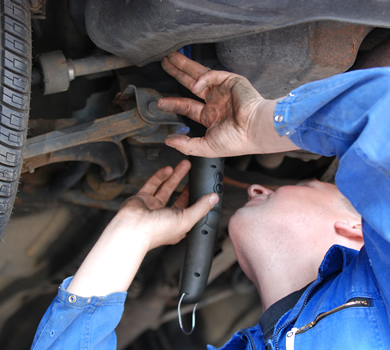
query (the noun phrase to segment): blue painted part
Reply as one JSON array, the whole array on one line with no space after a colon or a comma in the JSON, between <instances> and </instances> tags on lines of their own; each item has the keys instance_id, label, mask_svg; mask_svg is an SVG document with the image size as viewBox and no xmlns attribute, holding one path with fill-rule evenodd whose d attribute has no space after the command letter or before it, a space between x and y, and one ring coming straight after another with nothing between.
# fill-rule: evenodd
<instances>
[{"instance_id":1,"label":"blue painted part","mask_svg":"<svg viewBox=\"0 0 390 350\"><path fill-rule=\"evenodd\" d=\"M178 50L178 52L179 52L187 57L191 59L192 58L191 45L186 45L188 46L185 46Z\"/></svg>"}]
</instances>

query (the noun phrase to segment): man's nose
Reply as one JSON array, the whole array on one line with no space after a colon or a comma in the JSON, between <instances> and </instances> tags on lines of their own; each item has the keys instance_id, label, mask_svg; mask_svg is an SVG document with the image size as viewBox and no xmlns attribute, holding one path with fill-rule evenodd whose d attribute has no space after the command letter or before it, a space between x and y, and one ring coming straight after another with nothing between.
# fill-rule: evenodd
<instances>
[{"instance_id":1,"label":"man's nose","mask_svg":"<svg viewBox=\"0 0 390 350\"><path fill-rule=\"evenodd\" d=\"M259 195L269 195L273 193L273 191L263 186L256 184L249 186L247 193L248 192L249 199L251 199Z\"/></svg>"}]
</instances>

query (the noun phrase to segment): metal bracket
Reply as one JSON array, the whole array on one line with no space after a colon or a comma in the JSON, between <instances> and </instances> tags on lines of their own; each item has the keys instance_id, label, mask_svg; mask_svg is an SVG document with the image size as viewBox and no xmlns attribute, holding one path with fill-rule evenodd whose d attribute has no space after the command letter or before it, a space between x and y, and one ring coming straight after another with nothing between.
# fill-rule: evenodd
<instances>
[{"instance_id":1,"label":"metal bracket","mask_svg":"<svg viewBox=\"0 0 390 350\"><path fill-rule=\"evenodd\" d=\"M31 13L32 13L31 17L34 19L46 19L46 0L30 0L31 6Z\"/></svg>"},{"instance_id":2,"label":"metal bracket","mask_svg":"<svg viewBox=\"0 0 390 350\"><path fill-rule=\"evenodd\" d=\"M66 149L75 148L73 149L78 150L77 146L99 142L111 142L118 143L124 139L130 137L137 135L142 136L147 135L146 140L152 140L152 135L157 129L161 129L158 136L158 140L162 140L161 130L168 136L170 128L159 128L165 125L174 126L173 130L177 133L187 133L189 130L176 114L163 111L157 108L157 101L163 96L156 91L151 89L137 88L130 84L123 93L119 94L115 101L115 103L121 106L125 111L120 113L80 124L49 132L45 134L33 137L27 140L23 155L25 162L32 169L41 165L43 161L39 161L39 157ZM56 159L56 157L47 157L47 159ZM77 154L75 154L75 160L77 160ZM134 100L135 99L136 107L134 107ZM135 108L129 109L130 106Z\"/></svg>"},{"instance_id":3,"label":"metal bracket","mask_svg":"<svg viewBox=\"0 0 390 350\"><path fill-rule=\"evenodd\" d=\"M122 106L123 109L127 109L128 103L129 101L136 100L136 107L139 117L147 124L159 125L164 124L172 125L177 124L183 124L179 119L177 115L173 113L163 111L158 108L157 105L158 100L163 97L160 93L155 90L151 89L141 88L137 88L133 85L128 85L124 91L119 95L117 97L115 101L118 105Z\"/></svg>"}]
</instances>

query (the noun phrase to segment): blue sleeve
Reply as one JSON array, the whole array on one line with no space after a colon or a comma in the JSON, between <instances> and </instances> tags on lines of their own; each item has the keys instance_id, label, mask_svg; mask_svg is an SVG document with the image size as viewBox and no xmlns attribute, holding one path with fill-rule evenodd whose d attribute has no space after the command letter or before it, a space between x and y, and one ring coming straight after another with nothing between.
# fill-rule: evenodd
<instances>
[{"instance_id":1,"label":"blue sleeve","mask_svg":"<svg viewBox=\"0 0 390 350\"><path fill-rule=\"evenodd\" d=\"M298 147L327 156L336 155L340 160L336 180L337 187L351 202L363 218L363 233L370 264L375 275L389 315L390 315L390 68L376 68L350 72L305 85L293 91L276 106L274 117L274 124L279 135L287 135Z\"/></svg>"},{"instance_id":2,"label":"blue sleeve","mask_svg":"<svg viewBox=\"0 0 390 350\"><path fill-rule=\"evenodd\" d=\"M114 293L104 297L97 297L85 298L74 295L66 291L66 289L72 279L68 277L59 288L58 294L46 312L38 327L31 349L35 350L50 349L54 350L67 349L82 349L105 350L116 349L116 336L114 331L120 320L123 312L126 293Z\"/></svg>"}]
</instances>

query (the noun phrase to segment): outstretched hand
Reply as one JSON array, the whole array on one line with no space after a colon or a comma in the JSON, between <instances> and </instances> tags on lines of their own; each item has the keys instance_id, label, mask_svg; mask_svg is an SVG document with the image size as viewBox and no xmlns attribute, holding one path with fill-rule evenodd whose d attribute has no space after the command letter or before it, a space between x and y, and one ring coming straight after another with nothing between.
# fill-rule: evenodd
<instances>
[{"instance_id":1,"label":"outstretched hand","mask_svg":"<svg viewBox=\"0 0 390 350\"><path fill-rule=\"evenodd\" d=\"M127 221L139 234L143 234L150 244L149 249L155 248L161 245L171 244L175 244L181 240L186 234L218 201L218 195L214 194L209 194L200 198L200 200L188 208L188 187L186 187L170 208L165 206L181 181L188 172L191 166L189 160L183 160L173 169L170 167L165 167L156 172L144 185L135 196L128 199L122 206L117 215L118 219Z\"/></svg>"},{"instance_id":2,"label":"outstretched hand","mask_svg":"<svg viewBox=\"0 0 390 350\"><path fill-rule=\"evenodd\" d=\"M186 98L168 97L159 100L158 107L164 110L187 116L197 122L207 127L206 135L201 138L190 138L184 135L171 135L165 141L167 145L175 148L185 154L208 157L233 156L254 153L267 152L267 143L260 132L262 128L260 118L265 116L261 114L271 114L271 124L273 110L276 102L264 99L246 78L232 73L220 71L213 71L186 57L176 52L162 59L162 66L165 71L176 79L193 93L205 101L205 103Z\"/></svg>"},{"instance_id":3,"label":"outstretched hand","mask_svg":"<svg viewBox=\"0 0 390 350\"><path fill-rule=\"evenodd\" d=\"M68 292L87 297L94 295L101 296L120 291L127 291L144 257L148 251L161 245L174 244L180 241L186 234L218 201L219 197L214 193L203 196L194 204L188 207L188 190L185 189L170 208L166 207L167 202L181 181L189 170L191 165L188 160L184 160L173 169L169 167L162 168L150 178L135 196L129 198L123 205L104 231L82 264L67 288Z\"/></svg>"}]
</instances>

